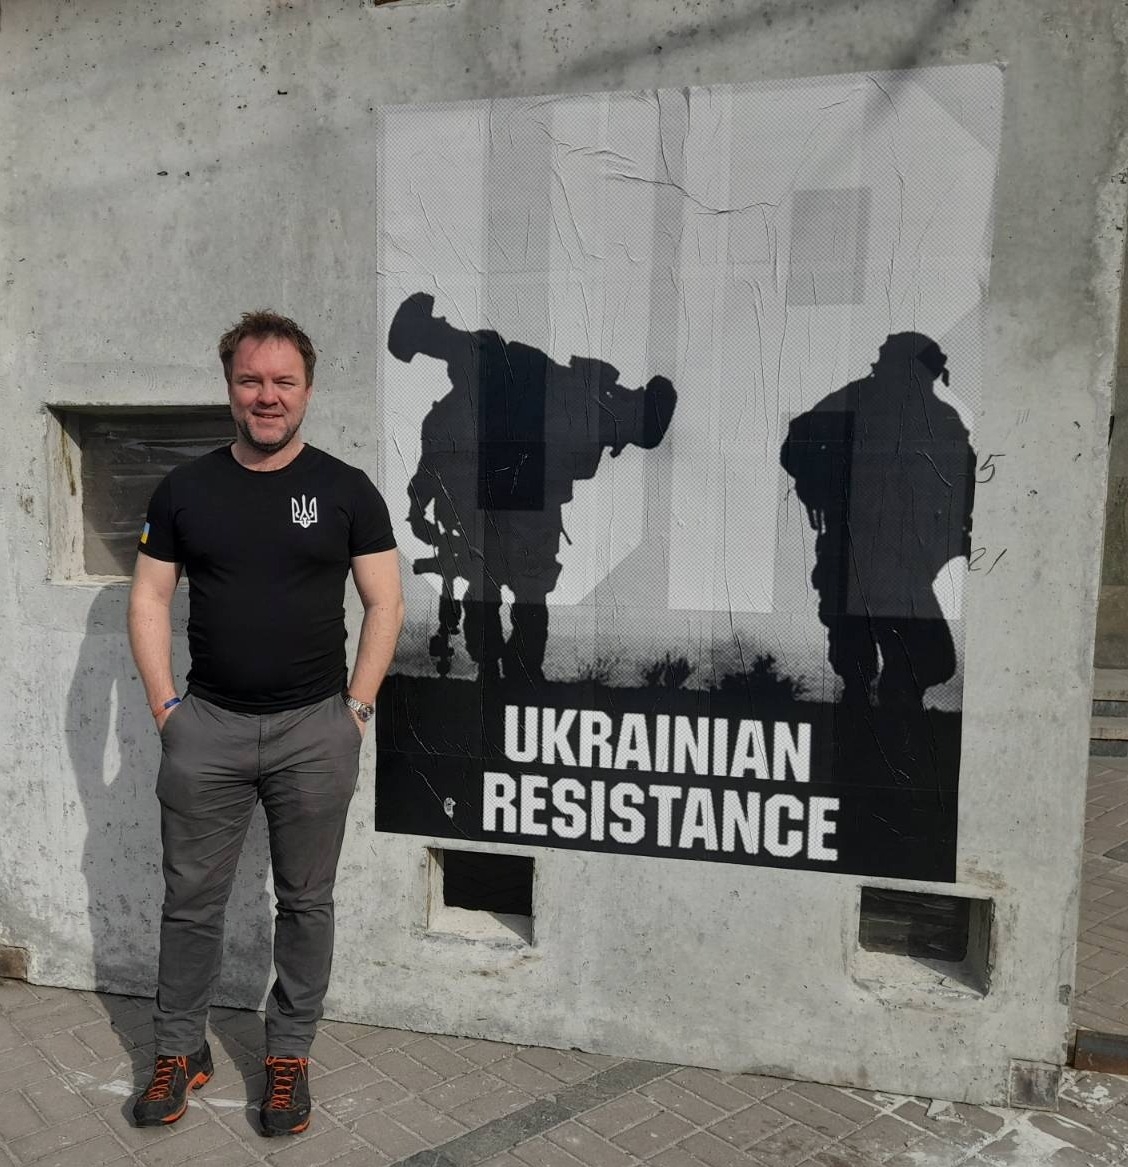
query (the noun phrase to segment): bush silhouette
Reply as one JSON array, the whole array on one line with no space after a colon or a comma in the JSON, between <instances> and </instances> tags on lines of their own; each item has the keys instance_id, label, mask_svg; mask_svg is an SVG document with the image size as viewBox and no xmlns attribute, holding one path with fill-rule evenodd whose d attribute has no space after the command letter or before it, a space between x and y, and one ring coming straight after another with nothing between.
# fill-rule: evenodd
<instances>
[{"instance_id":1,"label":"bush silhouette","mask_svg":"<svg viewBox=\"0 0 1128 1167\"><path fill-rule=\"evenodd\" d=\"M652 688L678 689L682 687L695 670L684 655L675 659L667 652L664 658L642 670L642 679L647 687Z\"/></svg>"},{"instance_id":2,"label":"bush silhouette","mask_svg":"<svg viewBox=\"0 0 1128 1167\"><path fill-rule=\"evenodd\" d=\"M619 657L597 656L594 660L586 664L580 673L578 679L582 682L593 682L605 687L609 686L615 668L618 663Z\"/></svg>"},{"instance_id":3,"label":"bush silhouette","mask_svg":"<svg viewBox=\"0 0 1128 1167\"><path fill-rule=\"evenodd\" d=\"M752 700L766 702L795 702L805 694L806 686L802 680L780 673L776 659L771 653L757 655L745 674L727 674L721 684L722 691L743 691Z\"/></svg>"}]
</instances>

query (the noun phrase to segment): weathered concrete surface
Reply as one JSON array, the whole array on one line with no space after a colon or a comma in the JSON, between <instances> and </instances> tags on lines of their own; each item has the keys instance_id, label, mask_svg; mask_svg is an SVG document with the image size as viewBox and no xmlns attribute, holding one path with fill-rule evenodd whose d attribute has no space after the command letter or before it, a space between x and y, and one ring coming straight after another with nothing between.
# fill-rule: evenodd
<instances>
[{"instance_id":1,"label":"weathered concrete surface","mask_svg":"<svg viewBox=\"0 0 1128 1167\"><path fill-rule=\"evenodd\" d=\"M244 308L271 303L307 323L324 353L309 438L363 464L375 446L374 106L384 102L688 84L998 60L1007 63L1006 106L990 296L989 372L977 448L1005 454L1005 471L977 495L975 542L1008 553L998 569L969 582L958 891L996 897L996 964L988 997L944 995L859 976L856 955L857 879L551 852L538 856L536 946L509 950L423 935L424 840L375 836L370 784L358 793L340 876L338 957L329 1011L334 1017L982 1101L1005 1099L1011 1059L1049 1065L1061 1062L1072 979L1088 705L1125 199L1124 30L1112 0L1065 5L1009 0L773 4L716 0L469 0L383 6L205 0L188 7L130 1L7 0L1 23L4 308L0 321L2 591L0 773L0 942L28 947L35 982L151 991L159 882L153 773L158 748L124 642L124 590L118 585L47 583L49 494L44 403L205 403L222 399L213 339ZM254 833L233 901L224 1000L253 1004L266 985L263 839Z\"/></svg>"}]
</instances>

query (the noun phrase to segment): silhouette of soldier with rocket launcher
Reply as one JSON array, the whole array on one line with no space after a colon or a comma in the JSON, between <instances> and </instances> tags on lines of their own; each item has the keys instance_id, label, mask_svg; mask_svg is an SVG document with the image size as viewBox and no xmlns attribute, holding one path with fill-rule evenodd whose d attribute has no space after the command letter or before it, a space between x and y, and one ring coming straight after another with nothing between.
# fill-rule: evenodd
<instances>
[{"instance_id":1,"label":"silhouette of soldier with rocket launcher","mask_svg":"<svg viewBox=\"0 0 1128 1167\"><path fill-rule=\"evenodd\" d=\"M575 355L565 367L532 346L506 341L493 330L464 331L433 315L434 297L419 292L401 303L389 330L388 349L405 363L420 354L445 362L452 391L435 403L423 421L421 457L409 487L409 523L415 536L435 549L434 557L415 561L414 573L436 573L442 577L438 632L431 638L430 651L439 675L448 674L453 653L451 638L464 618L467 650L482 677L542 682L548 623L547 600L562 571L557 556L563 535L562 506L572 499L575 481L594 477L605 448L615 457L629 444L654 449L666 435L678 397L669 379L654 376L643 391L618 384L618 370L604 361ZM503 585L512 591L511 636L504 640L500 614ZM455 598L454 584L460 578L468 585L462 604Z\"/></svg>"},{"instance_id":2,"label":"silhouette of soldier with rocket launcher","mask_svg":"<svg viewBox=\"0 0 1128 1167\"><path fill-rule=\"evenodd\" d=\"M830 665L843 681L843 703L867 707L874 681L880 706L921 711L926 689L955 675L955 645L932 588L936 575L952 558L969 556L976 459L958 412L934 394L935 379L948 383L947 357L930 337L910 331L886 337L870 375L829 395L792 421L780 456L817 535L811 582L819 597L818 616L828 631Z\"/></svg>"}]
</instances>

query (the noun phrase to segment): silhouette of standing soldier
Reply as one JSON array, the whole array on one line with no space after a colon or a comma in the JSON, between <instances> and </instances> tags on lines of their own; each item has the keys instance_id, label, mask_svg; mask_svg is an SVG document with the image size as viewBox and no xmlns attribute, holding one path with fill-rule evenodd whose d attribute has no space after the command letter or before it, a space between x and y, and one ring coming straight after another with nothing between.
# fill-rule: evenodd
<instances>
[{"instance_id":1,"label":"silhouette of standing soldier","mask_svg":"<svg viewBox=\"0 0 1128 1167\"><path fill-rule=\"evenodd\" d=\"M838 390L792 421L780 457L817 536L811 581L819 599L818 616L828 631L830 664L843 682L843 702L868 705L874 680L880 705L921 710L926 689L954 676L956 661L953 638L931 587L938 572L953 558L969 555L976 460L958 412L934 395L935 379L950 382L945 355L933 340L917 332L891 334L883 343L870 375Z\"/></svg>"},{"instance_id":2,"label":"silhouette of standing soldier","mask_svg":"<svg viewBox=\"0 0 1128 1167\"><path fill-rule=\"evenodd\" d=\"M435 403L423 421L421 457L409 487L409 523L415 536L435 549L434 557L415 562L414 573L434 572L443 576L438 628L429 648L440 676L449 672L453 651L450 642L464 616L467 651L483 676L541 682L549 626L546 599L559 581L563 505L572 499L575 482L595 476L605 447L616 457L627 444L652 449L662 442L678 397L670 380L654 376L643 391L619 386L617 369L603 361L574 355L565 367L532 346L506 341L493 330L464 331L433 315L434 297L419 292L401 303L389 330L388 347L393 356L408 363L419 353L445 362L452 391ZM500 614L503 585L513 592L510 639L503 636ZM454 597L455 580L468 584L462 604Z\"/></svg>"}]
</instances>

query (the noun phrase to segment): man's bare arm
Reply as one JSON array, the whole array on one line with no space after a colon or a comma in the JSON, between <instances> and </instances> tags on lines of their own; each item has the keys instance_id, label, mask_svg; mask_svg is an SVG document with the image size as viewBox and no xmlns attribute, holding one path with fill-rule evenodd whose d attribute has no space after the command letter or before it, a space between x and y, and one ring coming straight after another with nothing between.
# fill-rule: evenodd
<instances>
[{"instance_id":1,"label":"man's bare arm","mask_svg":"<svg viewBox=\"0 0 1128 1167\"><path fill-rule=\"evenodd\" d=\"M150 708L160 730L170 711L160 709L163 703L176 695L172 674L171 635L171 603L181 572L181 564L163 561L138 553L129 600L128 627L131 647Z\"/></svg>"},{"instance_id":2,"label":"man's bare arm","mask_svg":"<svg viewBox=\"0 0 1128 1167\"><path fill-rule=\"evenodd\" d=\"M350 695L367 704L374 704L378 690L391 664L404 615L398 551L394 550L355 557L351 561L353 579L364 608L364 617L359 636L355 665L348 689Z\"/></svg>"}]
</instances>

